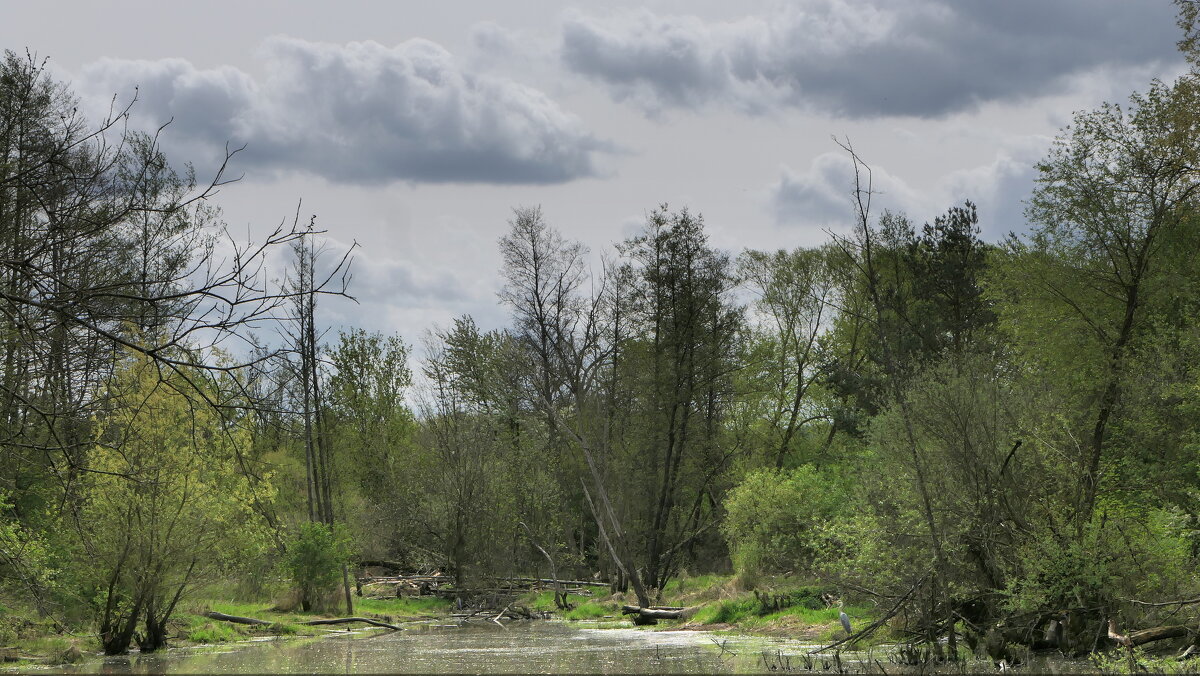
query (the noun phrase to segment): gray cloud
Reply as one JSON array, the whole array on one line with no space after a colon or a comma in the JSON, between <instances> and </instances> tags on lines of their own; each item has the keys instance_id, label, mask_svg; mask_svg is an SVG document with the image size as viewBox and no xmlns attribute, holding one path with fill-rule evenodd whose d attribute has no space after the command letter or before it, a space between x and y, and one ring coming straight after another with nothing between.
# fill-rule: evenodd
<instances>
[{"instance_id":1,"label":"gray cloud","mask_svg":"<svg viewBox=\"0 0 1200 676\"><path fill-rule=\"evenodd\" d=\"M138 118L153 126L175 118L168 139L192 152L223 147L226 141L248 144L241 163L281 170L299 170L345 183L419 182L557 183L595 174L594 158L612 148L584 130L578 118L562 109L541 92L504 78L467 72L438 44L417 38L389 48L371 41L337 45L277 37L266 40L258 52L265 74L260 80L232 67L202 70L183 60L139 61L104 59L84 68L81 91L101 99L139 85Z\"/></svg>"},{"instance_id":2,"label":"gray cloud","mask_svg":"<svg viewBox=\"0 0 1200 676\"><path fill-rule=\"evenodd\" d=\"M797 172L787 167L781 170L780 179L769 188L769 200L777 224L801 224L825 227L839 227L851 224L854 218L854 167L846 153L829 152L816 156L806 172ZM873 166L869 179L865 172L862 176L864 189L871 187L872 211L879 212L884 208L914 213L924 213L927 205L906 183L879 166Z\"/></svg>"},{"instance_id":3,"label":"gray cloud","mask_svg":"<svg viewBox=\"0 0 1200 676\"><path fill-rule=\"evenodd\" d=\"M1011 231L1021 232L1026 229L1024 204L1033 189L1036 176L1034 160L1043 147L1035 137L1016 139L987 164L948 173L927 190L918 191L879 165L872 167L872 212L877 215L885 209L906 213L916 224L929 221L950 207L971 199L978 207L983 238L994 241ZM845 154L831 152L816 156L807 171L798 172L786 167L781 170L780 179L768 188L768 203L777 224L840 228L851 225L854 219L853 188L853 165Z\"/></svg>"},{"instance_id":4,"label":"gray cloud","mask_svg":"<svg viewBox=\"0 0 1200 676\"><path fill-rule=\"evenodd\" d=\"M692 16L662 16L642 9L598 17L577 13L567 14L562 29L561 59L570 70L608 85L614 98L633 100L650 111L720 102L754 114L779 105L798 106L851 117L873 117L893 115L940 116L971 108L984 102L1027 98L1052 92L1072 77L1101 68L1120 68L1178 61L1173 4L1166 0L1128 2L1121 0L955 0L898 0L851 3L837 0L787 5L774 13L728 22L708 22Z\"/></svg>"}]
</instances>

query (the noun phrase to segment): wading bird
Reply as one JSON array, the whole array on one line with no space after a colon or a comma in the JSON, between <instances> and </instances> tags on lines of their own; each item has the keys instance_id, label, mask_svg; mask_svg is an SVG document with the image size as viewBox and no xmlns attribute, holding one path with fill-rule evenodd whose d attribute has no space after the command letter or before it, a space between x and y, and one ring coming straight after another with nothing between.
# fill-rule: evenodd
<instances>
[{"instance_id":1,"label":"wading bird","mask_svg":"<svg viewBox=\"0 0 1200 676\"><path fill-rule=\"evenodd\" d=\"M840 599L838 604L839 608L839 619L842 626L848 636L852 634L852 630L849 616L844 611L843 603Z\"/></svg>"}]
</instances>

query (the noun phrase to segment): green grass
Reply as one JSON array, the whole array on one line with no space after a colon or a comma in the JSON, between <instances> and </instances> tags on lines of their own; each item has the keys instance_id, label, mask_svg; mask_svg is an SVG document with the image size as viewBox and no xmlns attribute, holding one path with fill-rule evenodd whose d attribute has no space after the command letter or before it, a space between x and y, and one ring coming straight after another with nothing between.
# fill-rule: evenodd
<instances>
[{"instance_id":1,"label":"green grass","mask_svg":"<svg viewBox=\"0 0 1200 676\"><path fill-rule=\"evenodd\" d=\"M241 640L245 635L233 628L231 624L226 622L208 621L187 628L185 635L187 640L196 643L215 644Z\"/></svg>"},{"instance_id":2,"label":"green grass","mask_svg":"<svg viewBox=\"0 0 1200 676\"><path fill-rule=\"evenodd\" d=\"M839 623L839 608L829 608L813 609L801 606L794 606L764 615L758 615L750 618L744 623L748 627L767 625L785 618L795 618L806 624L822 624ZM862 610L851 608L850 611Z\"/></svg>"},{"instance_id":3,"label":"green grass","mask_svg":"<svg viewBox=\"0 0 1200 676\"><path fill-rule=\"evenodd\" d=\"M563 614L564 619L575 621L576 620L588 620L600 618L617 614L619 611L615 604L606 604L594 601L586 601Z\"/></svg>"},{"instance_id":4,"label":"green grass","mask_svg":"<svg viewBox=\"0 0 1200 676\"><path fill-rule=\"evenodd\" d=\"M693 618L694 621L703 624L738 624L749 618L759 616L760 604L752 597L714 602L700 609Z\"/></svg>"},{"instance_id":5,"label":"green grass","mask_svg":"<svg viewBox=\"0 0 1200 676\"><path fill-rule=\"evenodd\" d=\"M280 614L271 610L272 604L268 602L243 602L208 600L198 600L189 605L189 609L198 614L204 612L205 607L215 611L230 615L268 619L263 616Z\"/></svg>"},{"instance_id":6,"label":"green grass","mask_svg":"<svg viewBox=\"0 0 1200 676\"><path fill-rule=\"evenodd\" d=\"M521 599L523 603L533 610L542 611L552 611L557 612L557 608L554 602L554 591L542 591L540 592L525 594Z\"/></svg>"},{"instance_id":7,"label":"green grass","mask_svg":"<svg viewBox=\"0 0 1200 676\"><path fill-rule=\"evenodd\" d=\"M707 574L691 577L681 577L670 580L663 588L663 598L671 598L679 595L693 593L708 590L726 584L732 577L728 575Z\"/></svg>"},{"instance_id":8,"label":"green grass","mask_svg":"<svg viewBox=\"0 0 1200 676\"><path fill-rule=\"evenodd\" d=\"M731 624L743 629L763 628L781 624L829 625L824 633L830 634L842 631L838 624L840 608L813 608L800 603L778 610L768 610L753 596L745 595L737 598L714 602L707 605L699 610L692 620L700 624ZM869 621L872 610L862 607L850 607L845 609L855 626ZM796 598L808 595L800 592Z\"/></svg>"}]
</instances>

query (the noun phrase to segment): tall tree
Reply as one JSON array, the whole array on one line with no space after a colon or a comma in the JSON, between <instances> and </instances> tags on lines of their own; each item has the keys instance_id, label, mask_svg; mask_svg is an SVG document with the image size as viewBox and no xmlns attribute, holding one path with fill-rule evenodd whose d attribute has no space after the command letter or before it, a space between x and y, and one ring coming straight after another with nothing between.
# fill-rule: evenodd
<instances>
[{"instance_id":1,"label":"tall tree","mask_svg":"<svg viewBox=\"0 0 1200 676\"><path fill-rule=\"evenodd\" d=\"M715 514L705 508L720 472L729 461L721 440L722 423L731 397L731 375L737 367L735 341L743 317L733 300L734 275L728 255L710 248L701 218L684 209L673 213L664 205L649 214L644 232L621 245L637 280L633 288L633 321L638 333L636 355L628 361L640 374L633 383L638 401L638 464L648 499L644 524L646 581L660 590L684 559L682 549L714 524Z\"/></svg>"},{"instance_id":2,"label":"tall tree","mask_svg":"<svg viewBox=\"0 0 1200 676\"><path fill-rule=\"evenodd\" d=\"M1113 423L1122 417L1122 397L1133 375L1128 364L1140 341L1152 330L1147 311L1158 295L1172 292L1160 284L1166 258L1186 225L1194 219L1200 192L1200 98L1188 77L1173 86L1155 81L1147 93L1131 96L1129 109L1109 103L1094 111L1080 113L1039 165L1040 179L1028 210L1034 229L1028 242L1010 241L1005 290L1020 302L1009 306L1008 326L1024 345L1032 345L1031 331L1041 331L1037 341L1054 347L1055 352L1041 352L1041 361L1081 387L1075 390L1079 438L1085 439L1078 462L1080 486L1073 519L1080 530L1090 523L1104 476L1105 458Z\"/></svg>"},{"instance_id":3,"label":"tall tree","mask_svg":"<svg viewBox=\"0 0 1200 676\"><path fill-rule=\"evenodd\" d=\"M756 308L760 325L755 342L761 348L746 368L761 375L757 379L763 388L776 469L782 468L787 457L793 452L795 440L806 424L828 418L826 412L810 406L809 393L822 374L818 365L821 360L819 340L832 319L835 288L829 269L829 251L821 249L798 249L792 252L781 250L771 253L748 250L738 258L738 272L757 295ZM743 396L753 397L756 393L746 392Z\"/></svg>"}]
</instances>

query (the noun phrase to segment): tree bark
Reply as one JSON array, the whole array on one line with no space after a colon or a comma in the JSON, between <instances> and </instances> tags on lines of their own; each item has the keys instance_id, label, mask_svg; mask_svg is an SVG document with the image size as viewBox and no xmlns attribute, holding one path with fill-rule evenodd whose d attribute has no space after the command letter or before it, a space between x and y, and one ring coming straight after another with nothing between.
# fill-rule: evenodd
<instances>
[{"instance_id":1,"label":"tree bark","mask_svg":"<svg viewBox=\"0 0 1200 676\"><path fill-rule=\"evenodd\" d=\"M1188 635L1188 627L1180 625L1166 625L1132 632L1127 636L1131 645L1135 646L1166 639L1184 637Z\"/></svg>"}]
</instances>

